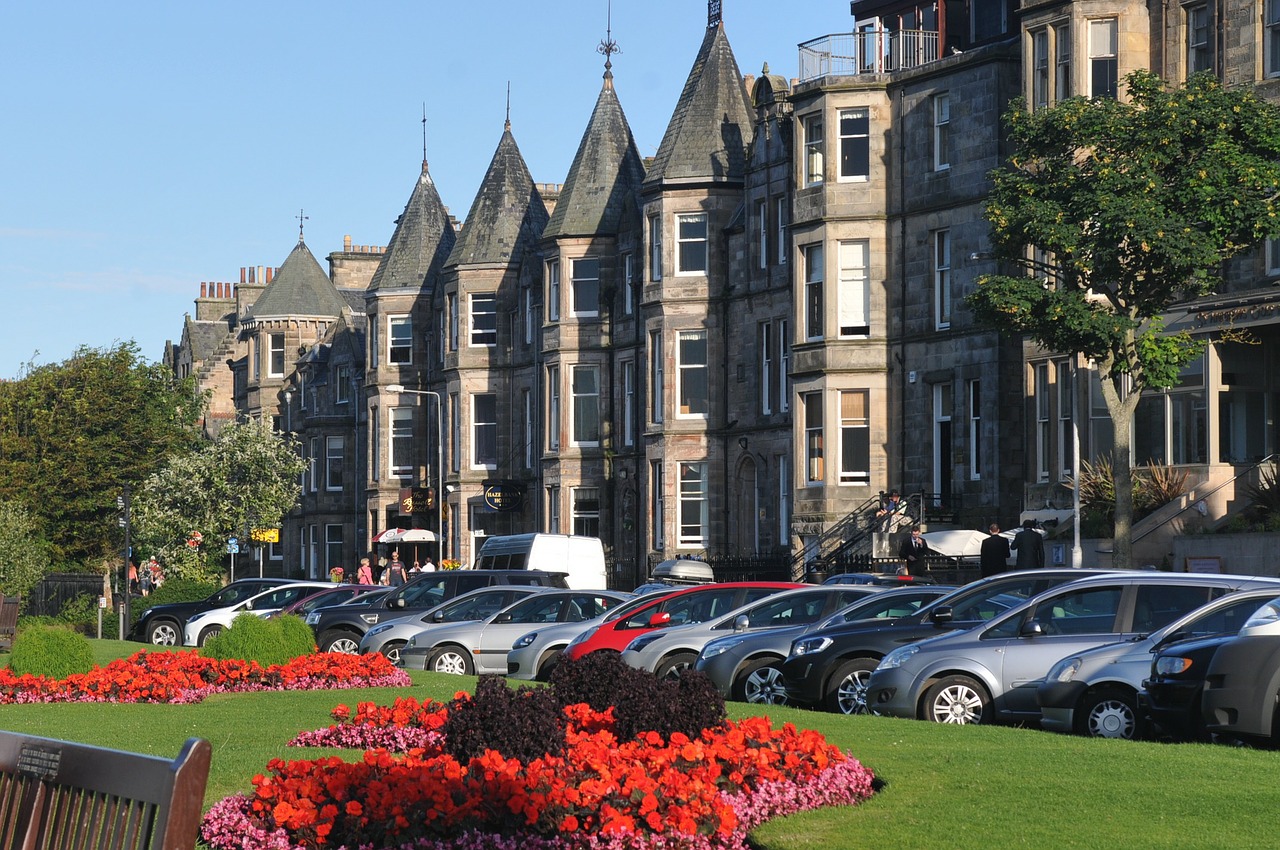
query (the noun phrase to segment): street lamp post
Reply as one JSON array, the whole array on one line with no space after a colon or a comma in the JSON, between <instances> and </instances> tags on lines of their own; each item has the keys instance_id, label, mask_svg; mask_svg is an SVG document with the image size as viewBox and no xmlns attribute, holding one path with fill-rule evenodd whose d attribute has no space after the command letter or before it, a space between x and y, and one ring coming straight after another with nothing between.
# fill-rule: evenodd
<instances>
[{"instance_id":1,"label":"street lamp post","mask_svg":"<svg viewBox=\"0 0 1280 850\"><path fill-rule=\"evenodd\" d=\"M443 473L443 461L442 402L440 394L434 391L407 388L398 384L392 384L385 387L388 393L423 395L432 397L435 401L436 419L436 493L438 560L443 562L445 553L443 531L443 500L444 496Z\"/></svg>"}]
</instances>

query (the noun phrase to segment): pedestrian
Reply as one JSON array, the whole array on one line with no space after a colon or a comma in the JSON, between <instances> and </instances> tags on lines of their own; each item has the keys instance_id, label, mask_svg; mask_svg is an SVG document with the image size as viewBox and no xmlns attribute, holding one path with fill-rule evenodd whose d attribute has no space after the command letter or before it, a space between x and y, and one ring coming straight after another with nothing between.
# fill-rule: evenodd
<instances>
[{"instance_id":1,"label":"pedestrian","mask_svg":"<svg viewBox=\"0 0 1280 850\"><path fill-rule=\"evenodd\" d=\"M989 537L982 541L980 549L980 561L981 577L986 577L1006 571L1008 567L1008 560L1011 556L1009 540L1000 534L1001 530L997 523L991 523L989 527Z\"/></svg>"},{"instance_id":2,"label":"pedestrian","mask_svg":"<svg viewBox=\"0 0 1280 850\"><path fill-rule=\"evenodd\" d=\"M436 571L436 567L431 556L427 555L422 565L422 572L431 572Z\"/></svg>"},{"instance_id":3,"label":"pedestrian","mask_svg":"<svg viewBox=\"0 0 1280 850\"><path fill-rule=\"evenodd\" d=\"M1035 520L1028 519L1023 522L1022 529L1015 536L1010 548L1017 553L1016 565L1017 569L1028 569L1043 568L1045 564L1044 538L1036 528Z\"/></svg>"},{"instance_id":4,"label":"pedestrian","mask_svg":"<svg viewBox=\"0 0 1280 850\"><path fill-rule=\"evenodd\" d=\"M926 558L930 551L928 544L922 536L920 525L914 525L911 529L910 536L904 540L899 550L899 558L902 560L906 575L919 575L926 568Z\"/></svg>"},{"instance_id":5,"label":"pedestrian","mask_svg":"<svg viewBox=\"0 0 1280 850\"><path fill-rule=\"evenodd\" d=\"M360 584L370 585L374 583L371 564L369 558L366 557L361 559L356 574L356 582Z\"/></svg>"},{"instance_id":6,"label":"pedestrian","mask_svg":"<svg viewBox=\"0 0 1280 850\"><path fill-rule=\"evenodd\" d=\"M388 576L388 581L386 582L389 586L396 587L403 585L407 579L405 566L399 556L398 550L393 550L391 554L391 559L387 565L384 574Z\"/></svg>"},{"instance_id":7,"label":"pedestrian","mask_svg":"<svg viewBox=\"0 0 1280 850\"><path fill-rule=\"evenodd\" d=\"M132 595L140 595L138 565L130 558L128 568L128 572L129 590Z\"/></svg>"},{"instance_id":8,"label":"pedestrian","mask_svg":"<svg viewBox=\"0 0 1280 850\"><path fill-rule=\"evenodd\" d=\"M413 565L410 569L410 573L415 574L422 572L422 567L420 562L415 558Z\"/></svg>"},{"instance_id":9,"label":"pedestrian","mask_svg":"<svg viewBox=\"0 0 1280 850\"><path fill-rule=\"evenodd\" d=\"M149 570L143 569L139 578L139 586L142 596L148 596L152 589L152 576Z\"/></svg>"}]
</instances>

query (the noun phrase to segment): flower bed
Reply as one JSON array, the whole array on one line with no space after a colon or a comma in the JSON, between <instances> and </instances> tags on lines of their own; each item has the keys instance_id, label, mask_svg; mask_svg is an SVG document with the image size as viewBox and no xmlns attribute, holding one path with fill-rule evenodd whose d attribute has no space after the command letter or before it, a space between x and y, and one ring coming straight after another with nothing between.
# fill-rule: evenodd
<instances>
[{"instance_id":1,"label":"flower bed","mask_svg":"<svg viewBox=\"0 0 1280 850\"><path fill-rule=\"evenodd\" d=\"M612 708L602 713L580 704L564 708L568 724L565 754L520 762L491 750L462 764L440 747L448 706L405 699L387 707L361 703L353 716L344 705L335 710L336 725L298 736L291 744L367 748L362 760L350 764L336 757L288 762L274 759L254 781L253 793L229 797L214 806L205 819L201 836L215 850L290 850L319 848L445 850L469 848L532 848L540 850L744 849L746 832L768 818L825 805L858 803L872 794L872 773L812 731L800 731L790 724L774 729L767 718L753 718L703 731L696 739L676 732L667 741L653 731L624 742L614 737Z\"/></svg>"},{"instance_id":2,"label":"flower bed","mask_svg":"<svg viewBox=\"0 0 1280 850\"><path fill-rule=\"evenodd\" d=\"M369 687L399 687L411 684L408 675L379 654L356 656L319 652L265 668L253 661L217 660L202 657L194 651L156 652L141 650L126 659L119 659L89 672L58 679L34 675L15 675L7 668L0 668L0 704L52 702L142 702L195 703L212 693Z\"/></svg>"}]
</instances>

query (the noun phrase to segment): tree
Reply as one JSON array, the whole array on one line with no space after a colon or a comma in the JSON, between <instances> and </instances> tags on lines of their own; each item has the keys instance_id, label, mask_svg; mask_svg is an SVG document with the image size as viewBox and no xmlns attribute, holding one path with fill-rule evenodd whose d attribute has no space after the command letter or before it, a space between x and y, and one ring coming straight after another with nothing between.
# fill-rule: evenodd
<instances>
[{"instance_id":1,"label":"tree","mask_svg":"<svg viewBox=\"0 0 1280 850\"><path fill-rule=\"evenodd\" d=\"M0 383L0 500L22 502L37 522L40 536L53 542L52 559L99 568L109 559L119 559L122 540L115 501L123 485L140 482L173 454L191 450L201 439L195 426L206 406L192 379L176 380L168 367L142 361L135 343L128 342L107 350L83 347L63 363L31 367L15 381Z\"/></svg>"},{"instance_id":2,"label":"tree","mask_svg":"<svg viewBox=\"0 0 1280 850\"><path fill-rule=\"evenodd\" d=\"M1016 273L983 276L966 301L981 325L1021 332L1046 349L1085 356L1095 362L1114 433L1112 452L1116 490L1114 561L1120 566L1131 563L1132 486L1130 436L1134 412L1142 391L1176 385L1180 369L1202 353L1204 342L1185 333L1165 333L1161 316L1173 305L1214 291L1223 262L1280 230L1276 199L1280 186L1280 110L1244 90L1223 88L1211 75L1193 75L1182 88L1170 88L1149 72L1136 72L1125 78L1130 101L1073 98L1033 113L1016 100L1005 118L1016 153L995 173L986 212L996 257ZM1047 262L1026 259L1032 247L1044 252Z\"/></svg>"},{"instance_id":3,"label":"tree","mask_svg":"<svg viewBox=\"0 0 1280 850\"><path fill-rule=\"evenodd\" d=\"M229 424L221 429L216 440L193 453L173 458L169 464L146 480L134 500L135 528L141 543L161 553L170 566L191 564L188 542L198 533L202 552L222 553L228 540L248 527L275 528L295 505L301 492L300 477L306 467L295 438L275 433L266 421Z\"/></svg>"},{"instance_id":4,"label":"tree","mask_svg":"<svg viewBox=\"0 0 1280 850\"><path fill-rule=\"evenodd\" d=\"M10 502L0 502L0 593L7 595L26 594L38 583L49 566L48 543L40 536L36 521L22 504Z\"/></svg>"}]
</instances>

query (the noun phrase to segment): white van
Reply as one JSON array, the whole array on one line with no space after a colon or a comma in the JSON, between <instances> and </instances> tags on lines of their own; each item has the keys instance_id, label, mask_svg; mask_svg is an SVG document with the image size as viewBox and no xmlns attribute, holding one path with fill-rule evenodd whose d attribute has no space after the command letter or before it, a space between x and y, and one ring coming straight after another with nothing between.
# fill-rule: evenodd
<instances>
[{"instance_id":1,"label":"white van","mask_svg":"<svg viewBox=\"0 0 1280 850\"><path fill-rule=\"evenodd\" d=\"M566 573L568 586L572 589L607 589L605 562L602 543L599 538L546 533L530 533L514 535L487 537L474 563L474 569L527 569Z\"/></svg>"}]
</instances>

